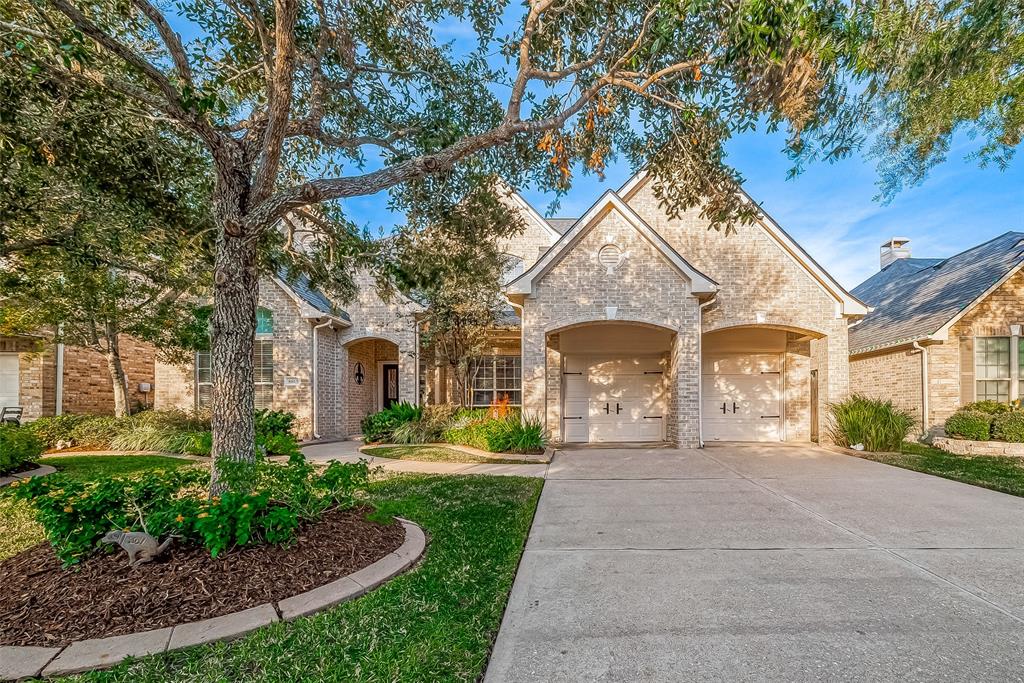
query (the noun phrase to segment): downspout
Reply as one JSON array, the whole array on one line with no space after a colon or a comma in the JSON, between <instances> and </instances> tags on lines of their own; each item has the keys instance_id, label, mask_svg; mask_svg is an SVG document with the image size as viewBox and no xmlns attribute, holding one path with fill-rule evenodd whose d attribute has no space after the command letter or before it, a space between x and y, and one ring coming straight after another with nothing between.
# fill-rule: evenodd
<instances>
[{"instance_id":1,"label":"downspout","mask_svg":"<svg viewBox=\"0 0 1024 683\"><path fill-rule=\"evenodd\" d=\"M930 411L928 389L929 378L928 377L928 352L926 347L915 341L912 345L914 349L921 353L921 387L922 409L922 419L921 436L925 438L928 434L928 427L930 415Z\"/></svg>"},{"instance_id":2,"label":"downspout","mask_svg":"<svg viewBox=\"0 0 1024 683\"><path fill-rule=\"evenodd\" d=\"M318 352L318 331L322 328L330 326L334 323L330 318L325 321L313 327L312 342L312 399L311 403L312 409L313 439L321 439L319 431L318 400L319 373Z\"/></svg>"},{"instance_id":3,"label":"downspout","mask_svg":"<svg viewBox=\"0 0 1024 683\"><path fill-rule=\"evenodd\" d=\"M698 383L697 393L698 433L698 441L700 449L704 447L703 432L703 390L702 386L703 368L703 351L702 347L703 327L703 314L704 310L716 301L716 295L698 306L698 333L697 337Z\"/></svg>"},{"instance_id":4,"label":"downspout","mask_svg":"<svg viewBox=\"0 0 1024 683\"><path fill-rule=\"evenodd\" d=\"M64 372L64 364L65 348L63 343L56 344L55 395L55 416L63 415ZM63 325L58 325L58 338L62 333Z\"/></svg>"}]
</instances>

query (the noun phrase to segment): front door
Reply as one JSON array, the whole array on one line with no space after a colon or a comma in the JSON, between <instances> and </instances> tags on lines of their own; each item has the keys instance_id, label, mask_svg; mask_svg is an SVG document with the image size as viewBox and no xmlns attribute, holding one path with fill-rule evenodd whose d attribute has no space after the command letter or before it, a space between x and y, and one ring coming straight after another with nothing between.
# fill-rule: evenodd
<instances>
[{"instance_id":1,"label":"front door","mask_svg":"<svg viewBox=\"0 0 1024 683\"><path fill-rule=\"evenodd\" d=\"M386 409L394 404L399 402L399 378L398 380L399 367L397 363L389 363L382 366L383 383L382 390L382 407Z\"/></svg>"}]
</instances>

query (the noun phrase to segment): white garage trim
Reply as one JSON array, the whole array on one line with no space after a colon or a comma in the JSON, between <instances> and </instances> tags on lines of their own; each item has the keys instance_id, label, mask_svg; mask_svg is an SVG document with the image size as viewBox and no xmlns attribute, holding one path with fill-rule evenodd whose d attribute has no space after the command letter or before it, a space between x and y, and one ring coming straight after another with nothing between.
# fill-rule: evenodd
<instances>
[{"instance_id":1,"label":"white garage trim","mask_svg":"<svg viewBox=\"0 0 1024 683\"><path fill-rule=\"evenodd\" d=\"M0 410L4 407L15 407L20 406L20 362L18 353L0 353Z\"/></svg>"}]
</instances>

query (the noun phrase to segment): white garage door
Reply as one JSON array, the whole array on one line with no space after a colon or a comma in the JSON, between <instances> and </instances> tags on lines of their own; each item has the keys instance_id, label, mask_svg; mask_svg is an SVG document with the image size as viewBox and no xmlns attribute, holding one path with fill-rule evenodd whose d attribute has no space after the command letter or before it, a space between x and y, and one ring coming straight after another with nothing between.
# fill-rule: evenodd
<instances>
[{"instance_id":1,"label":"white garage door","mask_svg":"<svg viewBox=\"0 0 1024 683\"><path fill-rule=\"evenodd\" d=\"M667 405L663 361L660 357L647 356L631 357L611 357L566 355L564 377L565 400L563 409L565 440L569 442L654 442L664 440Z\"/></svg>"},{"instance_id":2,"label":"white garage door","mask_svg":"<svg viewBox=\"0 0 1024 683\"><path fill-rule=\"evenodd\" d=\"M782 362L779 354L734 354L706 354L703 360L703 400L702 408L704 441L780 441L782 437L781 412L781 388Z\"/></svg>"},{"instance_id":3,"label":"white garage door","mask_svg":"<svg viewBox=\"0 0 1024 683\"><path fill-rule=\"evenodd\" d=\"M12 407L20 405L19 388L19 356L15 353L2 353L0 357L0 410L4 407Z\"/></svg>"}]
</instances>

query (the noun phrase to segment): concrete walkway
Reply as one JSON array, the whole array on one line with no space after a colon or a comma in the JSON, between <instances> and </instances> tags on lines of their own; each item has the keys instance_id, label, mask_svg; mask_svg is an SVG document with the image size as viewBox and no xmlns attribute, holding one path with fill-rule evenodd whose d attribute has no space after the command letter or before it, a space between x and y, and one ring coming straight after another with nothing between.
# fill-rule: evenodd
<instances>
[{"instance_id":1,"label":"concrete walkway","mask_svg":"<svg viewBox=\"0 0 1024 683\"><path fill-rule=\"evenodd\" d=\"M452 474L470 474L538 477L544 478L548 465L544 464L519 464L426 462L374 457L359 452L360 442L350 440L337 442L316 444L303 447L302 452L311 461L326 462L332 460L347 462L354 462L362 458L368 460L373 467L380 467L389 472Z\"/></svg>"},{"instance_id":2,"label":"concrete walkway","mask_svg":"<svg viewBox=\"0 0 1024 683\"><path fill-rule=\"evenodd\" d=\"M560 452L549 467L548 479L487 673L486 681L869 680L1022 680L1024 672L1024 499L806 446L719 445L702 450L584 450Z\"/></svg>"}]
</instances>

